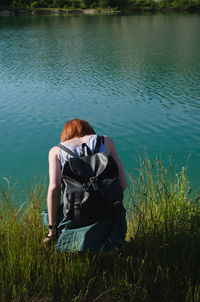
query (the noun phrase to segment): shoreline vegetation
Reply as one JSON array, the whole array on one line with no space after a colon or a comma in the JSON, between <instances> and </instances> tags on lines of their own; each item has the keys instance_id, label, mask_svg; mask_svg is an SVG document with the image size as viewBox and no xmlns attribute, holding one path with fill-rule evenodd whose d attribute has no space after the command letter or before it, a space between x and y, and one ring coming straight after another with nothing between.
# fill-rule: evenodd
<instances>
[{"instance_id":1,"label":"shoreline vegetation","mask_svg":"<svg viewBox=\"0 0 200 302\"><path fill-rule=\"evenodd\" d=\"M186 175L186 170L184 166L179 173L174 173L171 162L167 171L160 161L156 159L153 163L146 159L140 159L139 168L136 172L138 176L130 176L130 183L126 198L128 227L127 242L125 246L106 253L93 254L88 252L80 253L66 253L56 251L53 247L47 251L43 249L42 242L47 230L41 221L41 212L46 196L47 185L41 181L38 185L31 185L26 198L26 203L16 207L16 201L19 205L19 197L14 189L9 188L9 181L7 191L1 189L0 196L0 302L56 302L60 301L75 302L147 302L151 301L180 302L198 302L200 298L200 256L200 196L191 196L191 191Z\"/></svg>"},{"instance_id":2,"label":"shoreline vegetation","mask_svg":"<svg viewBox=\"0 0 200 302\"><path fill-rule=\"evenodd\" d=\"M196 12L200 12L200 0L2 0L0 6L0 16L6 16L18 14L26 14L30 15L45 14L63 14L61 15L70 14L122 14L143 13L148 12L155 13L153 12L170 13L182 13L187 12L191 13Z\"/></svg>"}]
</instances>

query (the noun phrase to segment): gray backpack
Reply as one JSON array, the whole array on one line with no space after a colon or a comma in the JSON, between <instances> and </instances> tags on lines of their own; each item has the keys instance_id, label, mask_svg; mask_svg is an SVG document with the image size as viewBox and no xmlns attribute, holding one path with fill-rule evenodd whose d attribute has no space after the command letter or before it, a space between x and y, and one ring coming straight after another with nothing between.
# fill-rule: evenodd
<instances>
[{"instance_id":1,"label":"gray backpack","mask_svg":"<svg viewBox=\"0 0 200 302\"><path fill-rule=\"evenodd\" d=\"M93 153L86 144L82 144L82 151L80 156L78 156L68 148L60 144L57 146L72 156L69 160L65 162L62 172L63 196L63 203L64 205L63 210L66 218L74 221L77 225L99 221L106 219L118 219L122 209L123 192L118 179L118 169L117 165L110 155L104 152L99 152L100 145L104 142L104 138L100 136L97 136L97 141L95 149Z\"/></svg>"}]
</instances>

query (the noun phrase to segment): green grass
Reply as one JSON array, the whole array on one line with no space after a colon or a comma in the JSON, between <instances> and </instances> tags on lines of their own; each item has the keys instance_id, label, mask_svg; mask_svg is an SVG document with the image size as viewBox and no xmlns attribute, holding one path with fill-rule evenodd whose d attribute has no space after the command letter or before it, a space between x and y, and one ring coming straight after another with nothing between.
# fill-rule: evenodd
<instances>
[{"instance_id":1,"label":"green grass","mask_svg":"<svg viewBox=\"0 0 200 302\"><path fill-rule=\"evenodd\" d=\"M184 168L174 176L171 165L168 172L157 159L153 164L148 160L140 160L139 177L130 177L129 193L125 203L130 205L128 211L128 224L127 245L122 249L96 255L88 252L80 253L66 253L58 252L53 248L47 251L43 249L42 242L47 231L41 220L41 211L43 203L46 198L46 184L32 185L27 195L26 209L15 206L20 202L14 189L2 190L0 205L0 302L13 302L38 301L42 302L59 301L103 302L140 301L152 302L169 301L200 301L200 259L199 255L200 249L200 212L199 201L197 197L189 198L189 185Z\"/></svg>"}]
</instances>

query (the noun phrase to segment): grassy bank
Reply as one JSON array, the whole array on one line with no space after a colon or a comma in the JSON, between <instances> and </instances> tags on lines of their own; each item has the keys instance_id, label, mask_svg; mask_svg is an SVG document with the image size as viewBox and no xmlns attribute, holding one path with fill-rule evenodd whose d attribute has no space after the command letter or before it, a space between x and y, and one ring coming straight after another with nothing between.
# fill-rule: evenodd
<instances>
[{"instance_id":1,"label":"grassy bank","mask_svg":"<svg viewBox=\"0 0 200 302\"><path fill-rule=\"evenodd\" d=\"M57 301L75 302L80 301L91 302L151 301L155 302L164 301L200 301L200 282L199 278L200 270L200 210L198 197L190 198L189 187L184 168L175 176L170 165L168 173L159 161L152 163L147 159L141 162L138 179L132 176L126 203L130 205L127 210L128 216L128 226L127 245L122 249L112 251L108 253L96 255L88 253L64 253L55 251L53 247L50 251L43 250L42 241L47 231L41 221L41 209L46 196L46 185L41 183L36 186L32 186L27 194L26 209L16 208L17 195L10 189L1 192L0 221L0 301L5 302L38 301L42 302Z\"/></svg>"},{"instance_id":2,"label":"grassy bank","mask_svg":"<svg viewBox=\"0 0 200 302\"><path fill-rule=\"evenodd\" d=\"M54 11L53 13L61 14L68 13L72 11L79 13L103 13L124 12L128 13L141 12L196 12L200 11L200 0L97 0L33 0L2 0L0 6L9 8L15 10L16 13L25 13L25 11L28 13L41 13L50 14Z\"/></svg>"}]
</instances>

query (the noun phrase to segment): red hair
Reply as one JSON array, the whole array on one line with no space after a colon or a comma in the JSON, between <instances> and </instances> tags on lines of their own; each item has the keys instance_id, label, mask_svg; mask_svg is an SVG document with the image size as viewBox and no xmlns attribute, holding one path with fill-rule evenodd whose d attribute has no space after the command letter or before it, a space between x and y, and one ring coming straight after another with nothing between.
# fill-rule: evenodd
<instances>
[{"instance_id":1,"label":"red hair","mask_svg":"<svg viewBox=\"0 0 200 302\"><path fill-rule=\"evenodd\" d=\"M61 142L63 142L71 139L77 137L82 137L86 135L90 135L95 134L95 132L91 126L87 121L81 120L77 118L67 122L64 126L63 130L61 134Z\"/></svg>"}]
</instances>

